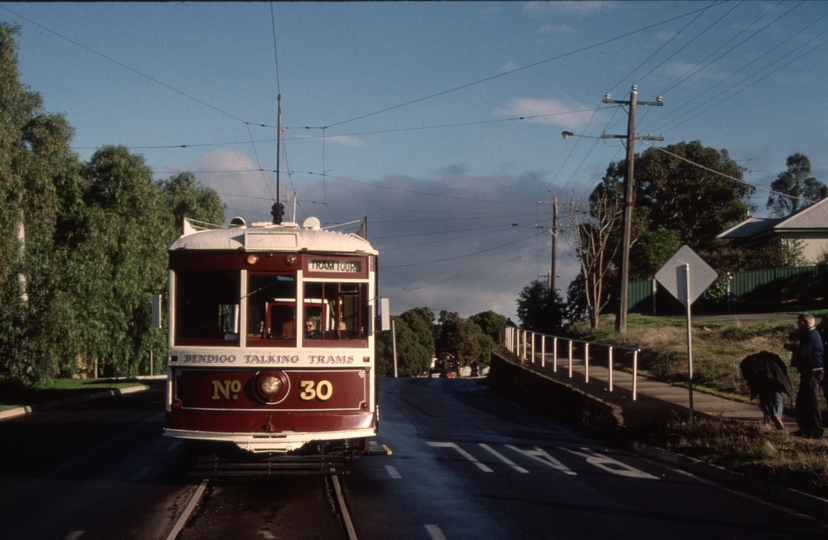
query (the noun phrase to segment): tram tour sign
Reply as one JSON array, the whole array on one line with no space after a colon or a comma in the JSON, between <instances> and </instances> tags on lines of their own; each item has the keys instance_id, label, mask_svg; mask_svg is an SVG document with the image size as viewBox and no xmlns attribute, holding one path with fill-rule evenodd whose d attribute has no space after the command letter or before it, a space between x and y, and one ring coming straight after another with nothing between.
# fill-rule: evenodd
<instances>
[{"instance_id":1,"label":"tram tour sign","mask_svg":"<svg viewBox=\"0 0 828 540\"><path fill-rule=\"evenodd\" d=\"M690 426L693 422L693 387L691 316L691 305L706 288L716 280L718 274L708 264L689 247L685 245L663 266L656 275L656 280L686 307L687 348L688 356L689 417Z\"/></svg>"}]
</instances>

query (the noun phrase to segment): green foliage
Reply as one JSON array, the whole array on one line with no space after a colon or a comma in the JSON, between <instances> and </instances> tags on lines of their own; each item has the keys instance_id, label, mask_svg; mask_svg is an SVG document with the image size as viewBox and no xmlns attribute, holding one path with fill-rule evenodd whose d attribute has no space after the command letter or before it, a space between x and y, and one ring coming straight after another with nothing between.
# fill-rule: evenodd
<instances>
[{"instance_id":1,"label":"green foliage","mask_svg":"<svg viewBox=\"0 0 828 540\"><path fill-rule=\"evenodd\" d=\"M502 342L507 318L490 310L470 316L470 320L479 326L484 333L492 339L493 343L498 344Z\"/></svg>"},{"instance_id":2,"label":"green foliage","mask_svg":"<svg viewBox=\"0 0 828 540\"><path fill-rule=\"evenodd\" d=\"M653 230L648 229L641 232L636 243L631 247L630 258L636 264L632 264L630 280L638 280L651 279L682 246L680 235L678 230L671 230L659 225Z\"/></svg>"},{"instance_id":3,"label":"green foliage","mask_svg":"<svg viewBox=\"0 0 828 540\"><path fill-rule=\"evenodd\" d=\"M40 96L20 85L15 44L18 28L0 22L0 303L0 376L12 383L35 387L57 376L90 370L96 361L103 374L124 375L146 372L150 349L163 361L166 343L163 333L150 329L150 297L166 290L166 247L178 234L181 213L187 212L206 220L223 220L224 208L215 192L201 188L189 172L156 185L143 159L122 147L103 147L85 164L69 148L73 130L62 116L45 113Z\"/></svg>"},{"instance_id":4,"label":"green foliage","mask_svg":"<svg viewBox=\"0 0 828 540\"><path fill-rule=\"evenodd\" d=\"M457 313L442 310L438 319L439 330L435 344L437 357L451 365L458 367L476 365L480 367L485 367L489 365L491 357L491 350L494 343L491 337L484 332L479 326L470 319L462 319Z\"/></svg>"},{"instance_id":5,"label":"green foliage","mask_svg":"<svg viewBox=\"0 0 828 540\"><path fill-rule=\"evenodd\" d=\"M744 169L730 159L727 151L703 147L699 141L671 145L663 149L650 148L635 158L635 203L632 227L630 273L631 279L650 279L681 245L687 245L696 251L709 253L723 247L715 237L744 218L750 208L743 201L752 189L741 181ZM619 193L627 161L610 164L600 189ZM620 241L620 223L607 245L613 248L612 257L615 266L619 267L620 251L616 247ZM597 187L592 200L599 196Z\"/></svg>"},{"instance_id":6,"label":"green foliage","mask_svg":"<svg viewBox=\"0 0 828 540\"><path fill-rule=\"evenodd\" d=\"M565 311L564 306L557 293L550 292L546 284L535 279L533 282L522 290L517 301L517 316L521 322L520 327L526 330L552 335L559 333L562 327Z\"/></svg>"},{"instance_id":7,"label":"green foliage","mask_svg":"<svg viewBox=\"0 0 828 540\"><path fill-rule=\"evenodd\" d=\"M157 183L163 199L163 204L167 208L170 228L173 234L171 241L180 233L184 217L208 223L219 224L223 222L226 206L215 191L199 185L193 173L184 172Z\"/></svg>"},{"instance_id":8,"label":"green foliage","mask_svg":"<svg viewBox=\"0 0 828 540\"><path fill-rule=\"evenodd\" d=\"M796 212L807 205L807 201L818 201L820 197L820 189L825 185L811 176L811 167L809 159L805 155L797 153L790 156L786 159L787 169L778 175L776 180L770 185L772 191L767 200L766 207L771 210L773 214L779 217L786 217Z\"/></svg>"},{"instance_id":9,"label":"green foliage","mask_svg":"<svg viewBox=\"0 0 828 540\"><path fill-rule=\"evenodd\" d=\"M408 320L416 320L415 326L419 331L414 331L402 317L393 317L396 334L397 372L399 376L406 377L418 376L428 370L431 362L433 350L422 343L431 339L430 328L427 332L428 338L424 336L422 332L425 325L423 321L415 317ZM377 368L380 376L394 376L394 363L393 337L390 331L385 331L378 334L377 345Z\"/></svg>"}]
</instances>

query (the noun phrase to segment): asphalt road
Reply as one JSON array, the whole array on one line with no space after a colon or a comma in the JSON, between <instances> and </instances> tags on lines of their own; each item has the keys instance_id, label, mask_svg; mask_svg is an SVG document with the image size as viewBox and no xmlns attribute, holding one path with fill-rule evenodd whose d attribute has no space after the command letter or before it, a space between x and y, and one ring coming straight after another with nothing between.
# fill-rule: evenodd
<instances>
[{"instance_id":1,"label":"asphalt road","mask_svg":"<svg viewBox=\"0 0 828 540\"><path fill-rule=\"evenodd\" d=\"M827 538L828 525L732 491L640 456L609 447L587 435L539 416L486 390L473 380L429 379L384 379L380 381L381 425L376 443L386 444L394 454L361 456L341 480L357 538L361 540L523 539L530 538L744 539ZM17 540L164 539L201 481L183 475L184 452L181 444L162 437L163 387L156 385L153 390L56 409L0 421L0 538ZM178 538L256 539L261 538L303 539L345 537L333 511L325 481L318 477L212 482Z\"/></svg>"},{"instance_id":2,"label":"asphalt road","mask_svg":"<svg viewBox=\"0 0 828 540\"><path fill-rule=\"evenodd\" d=\"M762 502L650 460L609 447L588 436L541 417L478 386L473 380L427 379L381 379L380 384L381 422L378 440L392 448L393 456L362 458L346 481L359 540L401 539L480 539L572 538L703 539L719 538L738 539L825 538L828 532L826 524Z\"/></svg>"},{"instance_id":3,"label":"asphalt road","mask_svg":"<svg viewBox=\"0 0 828 540\"><path fill-rule=\"evenodd\" d=\"M188 499L191 489L189 480L181 476L178 466L183 449L176 450L174 443L161 437L164 405L163 383L154 383L152 390L68 406L0 421L0 538L12 540L115 539L142 539L162 538L174 519L177 505Z\"/></svg>"}]
</instances>

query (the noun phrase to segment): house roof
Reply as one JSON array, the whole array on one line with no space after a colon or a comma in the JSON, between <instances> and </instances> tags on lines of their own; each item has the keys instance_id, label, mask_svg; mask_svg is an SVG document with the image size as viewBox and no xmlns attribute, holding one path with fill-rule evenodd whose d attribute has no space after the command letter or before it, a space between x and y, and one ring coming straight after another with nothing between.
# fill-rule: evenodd
<instances>
[{"instance_id":1,"label":"house roof","mask_svg":"<svg viewBox=\"0 0 828 540\"><path fill-rule=\"evenodd\" d=\"M751 217L728 230L718 235L717 238L733 239L740 238L750 238L769 233L774 227L778 223L783 219L768 219Z\"/></svg>"},{"instance_id":2,"label":"house roof","mask_svg":"<svg viewBox=\"0 0 828 540\"><path fill-rule=\"evenodd\" d=\"M786 218L773 229L778 232L797 230L828 230L828 198L824 198L818 202L799 211Z\"/></svg>"},{"instance_id":3,"label":"house roof","mask_svg":"<svg viewBox=\"0 0 828 540\"><path fill-rule=\"evenodd\" d=\"M778 233L798 231L828 231L828 198L824 198L818 202L802 209L784 218L757 218L751 217L717 236L717 238L732 239L743 239L754 238L774 232Z\"/></svg>"}]
</instances>

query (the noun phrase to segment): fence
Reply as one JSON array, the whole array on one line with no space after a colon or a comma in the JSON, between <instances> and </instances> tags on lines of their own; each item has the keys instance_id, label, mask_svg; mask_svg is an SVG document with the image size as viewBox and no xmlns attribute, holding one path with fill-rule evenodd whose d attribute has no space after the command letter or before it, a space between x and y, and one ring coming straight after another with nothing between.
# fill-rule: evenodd
<instances>
[{"instance_id":1,"label":"fence","mask_svg":"<svg viewBox=\"0 0 828 540\"><path fill-rule=\"evenodd\" d=\"M808 267L780 268L728 273L720 277L727 278L723 297L716 299L709 298L706 292L694 305L694 310L710 313L749 310L759 311L776 308L781 305L800 306L816 303L825 302L828 277L825 268L816 266ZM644 314L670 314L683 312L683 306L653 280L630 281L628 291L628 301L629 311Z\"/></svg>"},{"instance_id":2,"label":"fence","mask_svg":"<svg viewBox=\"0 0 828 540\"><path fill-rule=\"evenodd\" d=\"M552 372L558 372L558 354L560 342L564 345L566 352L564 359L568 366L568 377L573 378L573 367L575 360L576 348L580 349L580 358L583 362L585 381L589 383L590 349L606 350L609 391L613 391L614 383L614 356L615 351L621 351L631 356L632 378L632 399L637 400L637 374L639 349L574 339L556 336L550 336L509 326L505 330L505 346L523 361L527 361L527 353L529 362L534 364L537 357L536 352L536 341L539 341L540 359L541 368L546 368L546 352L547 338L551 340Z\"/></svg>"}]
</instances>

